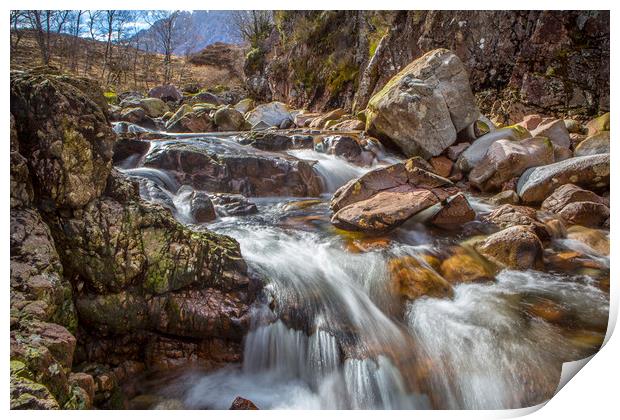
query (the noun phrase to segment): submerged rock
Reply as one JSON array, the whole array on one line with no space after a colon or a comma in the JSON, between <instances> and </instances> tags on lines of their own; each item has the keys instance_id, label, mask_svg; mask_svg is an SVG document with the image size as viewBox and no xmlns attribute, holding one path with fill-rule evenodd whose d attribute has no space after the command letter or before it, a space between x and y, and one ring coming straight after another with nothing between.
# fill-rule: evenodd
<instances>
[{"instance_id":1,"label":"submerged rock","mask_svg":"<svg viewBox=\"0 0 620 420\"><path fill-rule=\"evenodd\" d=\"M610 164L610 154L605 154L599 155L576 157L552 164L528 169L520 178L517 187L517 192L523 201L530 203L543 201L560 186L571 183L584 188L602 189L609 186Z\"/></svg>"},{"instance_id":2,"label":"submerged rock","mask_svg":"<svg viewBox=\"0 0 620 420\"><path fill-rule=\"evenodd\" d=\"M458 57L449 50L439 49L429 52L411 63L389 81L382 90L377 93L370 99L367 109L367 131L380 138L386 138L395 144L409 157L421 154L425 157L438 155L455 142L457 133L467 127L475 121L479 114L469 83L467 71Z\"/></svg>"},{"instance_id":3,"label":"submerged rock","mask_svg":"<svg viewBox=\"0 0 620 420\"><path fill-rule=\"evenodd\" d=\"M440 276L423 257L403 256L405 257L394 258L388 262L388 269L390 274L392 291L397 295L410 300L414 300L421 297L432 297L439 298L452 297L454 293L451 284Z\"/></svg>"}]
</instances>

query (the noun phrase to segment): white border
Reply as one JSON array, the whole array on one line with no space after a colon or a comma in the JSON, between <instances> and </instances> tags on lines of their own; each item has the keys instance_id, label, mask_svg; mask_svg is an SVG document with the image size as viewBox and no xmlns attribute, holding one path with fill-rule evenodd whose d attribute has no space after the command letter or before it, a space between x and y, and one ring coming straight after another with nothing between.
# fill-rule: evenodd
<instances>
[{"instance_id":1,"label":"white border","mask_svg":"<svg viewBox=\"0 0 620 420\"><path fill-rule=\"evenodd\" d=\"M531 419L605 419L618 417L618 383L620 348L619 338L610 335L617 317L619 288L616 263L611 264L611 294L610 329L606 338L607 343L578 374L576 380L572 380L553 398L544 407L516 410L492 411L393 411L384 413L372 411L260 411L256 412L230 411L183 411L178 414L189 419L250 418L288 419L293 415L295 419L340 418L370 419L385 415L391 418L414 419L426 418L459 419L509 418L531 413ZM465 2L434 0L409 1L385 0L379 1L357 0L335 1L321 0L306 1L274 0L258 2L245 0L211 1L194 1L180 0L174 1L150 0L129 1L109 0L105 2L60 0L52 2L26 0L5 4L4 18L0 20L5 38L1 45L5 71L9 70L8 9L44 9L48 8L69 9L166 9L173 5L177 8L189 10L211 9L215 10L244 9L361 9L412 9L431 10L450 9L455 10L478 9L486 10L512 8L521 10L538 9L611 9L611 46L615 45L615 35L619 20L613 6L619 2L591 0L587 1L565 0L561 1L535 0L521 0L513 3L484 0ZM5 166L5 175L0 182L1 194L5 199L1 210L4 222L1 226L0 236L4 241L1 260L3 274L5 315L0 318L4 328L4 340L0 340L4 353L2 368L2 396L5 410L9 411L9 315L10 299L8 291L9 276L9 202L6 198L9 193L9 100L8 73L0 89L3 100L2 125ZM48 418L100 418L111 415L120 418L145 419L166 418L176 414L172 412L132 411L109 413L100 411L76 412L67 411L53 412L13 412L6 413L15 418L33 418L44 415ZM618 87L614 84L617 68L617 56L611 48L611 108L615 109ZM617 195L619 170L612 164L611 202L613 211ZM620 255L620 242L615 240L617 229L614 215L611 230L611 242L612 256ZM611 140L612 157L620 152L618 141ZM612 114L612 125L617 129L620 120Z\"/></svg>"}]
</instances>

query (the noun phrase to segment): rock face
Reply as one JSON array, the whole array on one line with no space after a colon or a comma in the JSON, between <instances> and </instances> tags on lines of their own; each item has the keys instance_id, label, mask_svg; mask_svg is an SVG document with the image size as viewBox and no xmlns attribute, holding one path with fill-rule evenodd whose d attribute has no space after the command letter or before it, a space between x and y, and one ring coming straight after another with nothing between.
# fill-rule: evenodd
<instances>
[{"instance_id":1,"label":"rock face","mask_svg":"<svg viewBox=\"0 0 620 420\"><path fill-rule=\"evenodd\" d=\"M515 123L525 115L537 112L547 115L560 115L570 111L596 115L609 110L609 40L610 16L608 11L475 11L348 11L285 11L276 13L277 27L245 71L248 79L261 78L269 100L281 100L295 107L317 110L352 107L354 111L363 110L372 96L409 63L436 48L447 48L455 52L469 72L473 90L477 95L484 113L497 115L503 123ZM330 42L322 42L325 33L330 33ZM334 54L341 51L340 60L333 60Z\"/></svg>"},{"instance_id":2,"label":"rock face","mask_svg":"<svg viewBox=\"0 0 620 420\"><path fill-rule=\"evenodd\" d=\"M587 189L600 189L609 186L610 162L610 155L605 153L600 155L576 157L552 164L528 169L520 178L517 187L517 193L524 202L543 202L554 190L563 185L571 183Z\"/></svg>"},{"instance_id":3,"label":"rock face","mask_svg":"<svg viewBox=\"0 0 620 420\"><path fill-rule=\"evenodd\" d=\"M89 95L53 74L17 72L11 75L11 112L14 129L11 134L11 185L11 260L11 408L87 408L94 404L109 406L120 391L119 383L145 368L163 368L189 362L198 362L211 366L240 360L241 339L248 326L248 313L253 289L237 243L232 239L203 230L192 230L179 224L161 206L141 201L138 192L138 184L111 170L114 137L105 115ZM78 366L102 366L85 372L71 372Z\"/></svg>"},{"instance_id":4,"label":"rock face","mask_svg":"<svg viewBox=\"0 0 620 420\"><path fill-rule=\"evenodd\" d=\"M366 130L380 138L386 138L397 145L408 157L420 154L426 157L438 155L455 142L457 133L470 125L477 119L479 112L469 85L468 74L460 60L454 53L448 50L440 49L429 52L411 63L389 81L382 90L375 94L368 103Z\"/></svg>"},{"instance_id":5,"label":"rock face","mask_svg":"<svg viewBox=\"0 0 620 420\"><path fill-rule=\"evenodd\" d=\"M554 150L553 143L546 138L536 137L518 142L506 140L498 140L491 145L482 161L470 172L469 179L471 184L482 191L496 191L501 189L502 185L513 178L519 176L528 168L550 164L554 162Z\"/></svg>"},{"instance_id":6,"label":"rock face","mask_svg":"<svg viewBox=\"0 0 620 420\"><path fill-rule=\"evenodd\" d=\"M26 158L34 179L42 181L32 183L39 197L48 205L54 207L78 208L101 194L106 184L106 179L111 167L112 150L115 137L109 125L105 113L86 95L59 77L33 73L11 72L11 112L15 118L20 152Z\"/></svg>"},{"instance_id":7,"label":"rock face","mask_svg":"<svg viewBox=\"0 0 620 420\"><path fill-rule=\"evenodd\" d=\"M329 206L334 212L332 223L341 229L362 231L370 233L381 233L397 227L414 216L420 214L420 221L424 222L432 219L435 224L441 226L464 223L474 219L475 215L464 196L460 197L450 181L425 170L415 166L415 159L371 171L359 178L351 181L336 191ZM453 199L445 200L454 195Z\"/></svg>"},{"instance_id":8,"label":"rock face","mask_svg":"<svg viewBox=\"0 0 620 420\"><path fill-rule=\"evenodd\" d=\"M190 142L185 140L175 140L158 142L145 158L144 165L171 172L181 184L188 184L199 190L203 190L215 193L225 193L242 194L246 196L317 196L322 192L321 181L313 170L311 163L291 157L274 153L250 153L241 146L234 146L211 139L201 139Z\"/></svg>"}]
</instances>

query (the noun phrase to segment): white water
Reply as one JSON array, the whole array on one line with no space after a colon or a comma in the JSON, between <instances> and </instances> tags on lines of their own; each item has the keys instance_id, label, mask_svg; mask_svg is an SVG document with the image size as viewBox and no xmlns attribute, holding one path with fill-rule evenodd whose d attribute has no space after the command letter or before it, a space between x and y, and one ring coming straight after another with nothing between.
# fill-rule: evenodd
<instances>
[{"instance_id":1,"label":"white water","mask_svg":"<svg viewBox=\"0 0 620 420\"><path fill-rule=\"evenodd\" d=\"M236 238L251 270L265 280L262 303L255 307L254 326L244 341L244 363L211 373L186 376L162 392L177 392L187 408L227 409L237 395L249 399L261 408L350 409L513 408L538 403L555 389L563 361L584 357L592 351L573 343L558 326L525 314L523 302L550 299L561 304L579 327L597 330L607 322L608 298L588 277L569 277L557 274L505 271L498 275L495 283L458 285L453 299L419 299L400 311L399 304L389 292L387 262L391 257L441 251L445 246L424 229L412 226L393 232L392 245L384 250L356 254L345 250L342 240L330 226L326 202L305 210L291 210L286 205L290 198L256 200L260 212L254 216L218 218L209 228ZM318 161L314 167L330 192L371 169L358 167L336 157L309 150L290 151L294 157ZM145 176L169 190L180 220L189 224L187 205L191 189L177 186L160 170L141 168L126 172L138 176ZM493 208L474 198L472 204L478 213L486 213ZM293 219L311 215L319 220L316 225L300 224ZM429 372L426 376L419 373L425 366ZM557 242L561 246L575 246L566 242Z\"/></svg>"}]
</instances>

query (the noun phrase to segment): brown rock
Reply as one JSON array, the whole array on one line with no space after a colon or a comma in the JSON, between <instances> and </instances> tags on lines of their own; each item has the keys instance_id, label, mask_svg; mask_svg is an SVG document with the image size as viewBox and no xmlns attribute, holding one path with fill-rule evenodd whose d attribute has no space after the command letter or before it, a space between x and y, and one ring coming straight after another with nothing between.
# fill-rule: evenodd
<instances>
[{"instance_id":1,"label":"brown rock","mask_svg":"<svg viewBox=\"0 0 620 420\"><path fill-rule=\"evenodd\" d=\"M465 143L461 143L448 147L446 154L449 159L455 162L456 162L458 158L471 144L466 142Z\"/></svg>"},{"instance_id":2,"label":"brown rock","mask_svg":"<svg viewBox=\"0 0 620 420\"><path fill-rule=\"evenodd\" d=\"M246 399L239 396L237 396L231 405L230 410L258 410L259 408L251 401Z\"/></svg>"},{"instance_id":3,"label":"brown rock","mask_svg":"<svg viewBox=\"0 0 620 420\"><path fill-rule=\"evenodd\" d=\"M580 225L594 228L603 226L606 220L608 220L610 216L609 208L605 205L600 203L584 201L570 203L562 208L558 213L564 220L572 224Z\"/></svg>"},{"instance_id":4,"label":"brown rock","mask_svg":"<svg viewBox=\"0 0 620 420\"><path fill-rule=\"evenodd\" d=\"M510 204L517 205L520 201L518 196L514 190L505 190L495 195L488 200L491 204L495 205Z\"/></svg>"},{"instance_id":5,"label":"brown rock","mask_svg":"<svg viewBox=\"0 0 620 420\"><path fill-rule=\"evenodd\" d=\"M572 226L568 228L567 238L584 243L598 253L602 255L609 255L610 249L610 244L609 237L599 230L589 228L581 226Z\"/></svg>"},{"instance_id":6,"label":"brown rock","mask_svg":"<svg viewBox=\"0 0 620 420\"><path fill-rule=\"evenodd\" d=\"M433 172L442 177L447 178L450 176L453 166L453 162L448 158L444 156L439 156L437 157L433 157L429 159L429 161L433 168Z\"/></svg>"},{"instance_id":7,"label":"brown rock","mask_svg":"<svg viewBox=\"0 0 620 420\"><path fill-rule=\"evenodd\" d=\"M397 295L407 299L413 300L424 296L440 298L449 297L453 297L453 290L451 285L431 268L423 259L410 256L395 258L389 261L388 268L390 273L392 289Z\"/></svg>"},{"instance_id":8,"label":"brown rock","mask_svg":"<svg viewBox=\"0 0 620 420\"><path fill-rule=\"evenodd\" d=\"M464 251L460 251L445 259L441 264L440 271L443 277L452 284L482 282L490 281L494 278L485 265L480 259L473 256Z\"/></svg>"},{"instance_id":9,"label":"brown rock","mask_svg":"<svg viewBox=\"0 0 620 420\"><path fill-rule=\"evenodd\" d=\"M476 216L475 212L471 207L467 199L463 193L459 193L449 198L448 198L441 208L430 221L432 224L445 229L453 229L462 227L463 224L475 220Z\"/></svg>"},{"instance_id":10,"label":"brown rock","mask_svg":"<svg viewBox=\"0 0 620 420\"><path fill-rule=\"evenodd\" d=\"M481 254L495 264L504 267L521 270L542 268L542 264L543 247L540 240L533 230L533 229L527 226L514 226L503 230L490 236L485 240L476 244L475 249Z\"/></svg>"},{"instance_id":11,"label":"brown rock","mask_svg":"<svg viewBox=\"0 0 620 420\"><path fill-rule=\"evenodd\" d=\"M608 201L593 192L581 188L572 184L565 184L557 189L548 197L544 200L540 209L554 213L558 213L569 204L572 203L585 201L604 204L608 204Z\"/></svg>"}]
</instances>

